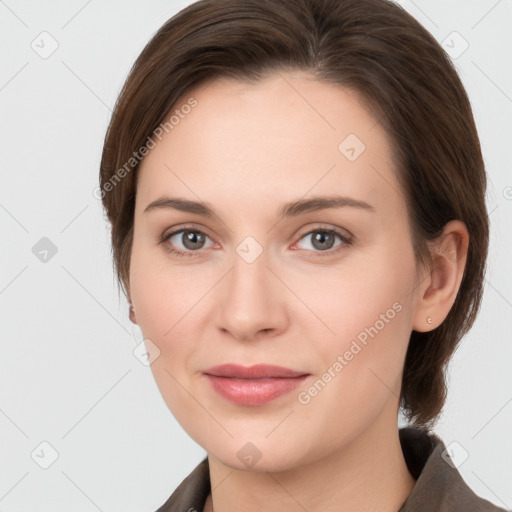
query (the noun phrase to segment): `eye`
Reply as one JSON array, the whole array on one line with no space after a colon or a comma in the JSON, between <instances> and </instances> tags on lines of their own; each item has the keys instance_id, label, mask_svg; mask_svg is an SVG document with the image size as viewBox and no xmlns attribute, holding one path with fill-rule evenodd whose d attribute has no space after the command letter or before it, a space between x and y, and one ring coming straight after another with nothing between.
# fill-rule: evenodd
<instances>
[{"instance_id":1,"label":"eye","mask_svg":"<svg viewBox=\"0 0 512 512\"><path fill-rule=\"evenodd\" d=\"M167 250L171 253L180 257L185 257L196 256L195 252L197 252L201 249L205 248L204 245L207 238L209 239L208 235L196 229L190 228L182 228L163 235L159 243L164 244Z\"/></svg>"},{"instance_id":2,"label":"eye","mask_svg":"<svg viewBox=\"0 0 512 512\"><path fill-rule=\"evenodd\" d=\"M322 228L318 228L311 231L302 236L300 240L305 240L310 239L309 247L306 247L305 250L310 250L316 253L315 256L327 256L337 252L352 244L352 239L345 234L337 230ZM337 237L341 242L335 245Z\"/></svg>"},{"instance_id":3,"label":"eye","mask_svg":"<svg viewBox=\"0 0 512 512\"><path fill-rule=\"evenodd\" d=\"M203 232L192 227L181 228L162 235L159 243L163 244L168 252L179 257L191 257L198 256L201 249L205 248L205 241L211 238ZM329 256L351 245L353 242L352 238L346 234L331 228L318 228L308 232L299 239L304 240L310 239L310 246L302 249L313 252L314 256ZM336 238L340 241L336 246Z\"/></svg>"}]
</instances>

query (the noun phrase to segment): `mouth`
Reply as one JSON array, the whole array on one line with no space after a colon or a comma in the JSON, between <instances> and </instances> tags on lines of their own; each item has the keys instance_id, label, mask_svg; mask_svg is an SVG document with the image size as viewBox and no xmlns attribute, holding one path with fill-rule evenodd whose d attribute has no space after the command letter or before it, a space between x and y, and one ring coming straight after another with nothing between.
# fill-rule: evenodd
<instances>
[{"instance_id":1,"label":"mouth","mask_svg":"<svg viewBox=\"0 0 512 512\"><path fill-rule=\"evenodd\" d=\"M302 372L279 366L274 365L260 364L254 365L250 367L246 367L234 364L222 364L224 365L214 366L204 371L205 374L220 377L224 377L244 379L284 378L292 378L307 375L307 372Z\"/></svg>"},{"instance_id":2,"label":"mouth","mask_svg":"<svg viewBox=\"0 0 512 512\"><path fill-rule=\"evenodd\" d=\"M302 383L310 374L308 373L273 365L260 364L249 367L231 364L227 364L213 367L203 372L215 391L224 398L237 405L256 406L263 405L281 396L290 392Z\"/></svg>"}]
</instances>

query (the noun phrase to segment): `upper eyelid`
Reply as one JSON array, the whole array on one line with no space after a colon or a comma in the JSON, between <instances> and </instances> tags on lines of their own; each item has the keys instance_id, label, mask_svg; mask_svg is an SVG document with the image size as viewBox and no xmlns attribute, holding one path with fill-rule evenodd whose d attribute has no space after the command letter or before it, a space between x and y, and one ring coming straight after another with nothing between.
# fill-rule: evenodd
<instances>
[{"instance_id":1,"label":"upper eyelid","mask_svg":"<svg viewBox=\"0 0 512 512\"><path fill-rule=\"evenodd\" d=\"M162 239L166 239L179 233L186 231L199 232L207 236L213 240L213 237L208 234L205 229L191 225L185 225L183 226L170 228L169 230L165 230L161 236Z\"/></svg>"}]
</instances>

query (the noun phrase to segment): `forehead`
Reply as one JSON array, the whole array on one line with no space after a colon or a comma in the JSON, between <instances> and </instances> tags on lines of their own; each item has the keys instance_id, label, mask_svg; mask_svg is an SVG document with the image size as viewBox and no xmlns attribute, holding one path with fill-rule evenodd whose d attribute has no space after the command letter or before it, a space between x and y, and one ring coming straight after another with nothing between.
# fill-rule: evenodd
<instances>
[{"instance_id":1,"label":"forehead","mask_svg":"<svg viewBox=\"0 0 512 512\"><path fill-rule=\"evenodd\" d=\"M257 207L262 197L275 199L279 203L309 194L343 193L386 207L386 200L401 195L388 136L361 97L354 91L316 80L310 75L299 72L278 72L252 84L221 78L199 86L183 95L166 118L173 116L173 123L140 164L137 197L145 204L166 192L194 199L200 197L221 204L227 200ZM192 100L196 103L193 108L183 108Z\"/></svg>"}]
</instances>

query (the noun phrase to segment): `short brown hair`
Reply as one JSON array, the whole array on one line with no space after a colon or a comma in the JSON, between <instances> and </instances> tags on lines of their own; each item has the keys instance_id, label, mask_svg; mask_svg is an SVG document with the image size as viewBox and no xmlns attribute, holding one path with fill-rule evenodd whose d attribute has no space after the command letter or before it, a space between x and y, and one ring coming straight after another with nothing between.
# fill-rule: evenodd
<instances>
[{"instance_id":1,"label":"short brown hair","mask_svg":"<svg viewBox=\"0 0 512 512\"><path fill-rule=\"evenodd\" d=\"M311 72L318 80L357 90L390 135L396 162L397 172L409 213L413 246L418 264L432 263L427 241L436 239L448 221L458 219L465 223L470 237L465 271L455 302L443 323L431 332L412 332L404 366L400 402L407 419L415 425L431 427L444 407L447 391L445 377L446 366L462 338L473 324L481 303L488 247L489 229L485 200L486 178L482 154L469 100L462 84L449 58L434 38L416 20L397 4L386 0L201 0L188 6L166 22L151 39L135 62L120 93L105 139L100 168L100 187L103 204L110 221L114 264L119 284L129 299L129 269L133 232L138 160L131 161L134 151L142 147L181 97L194 86L217 77L228 77L253 83L272 71L291 69ZM130 160L132 169L125 167Z\"/></svg>"}]
</instances>

